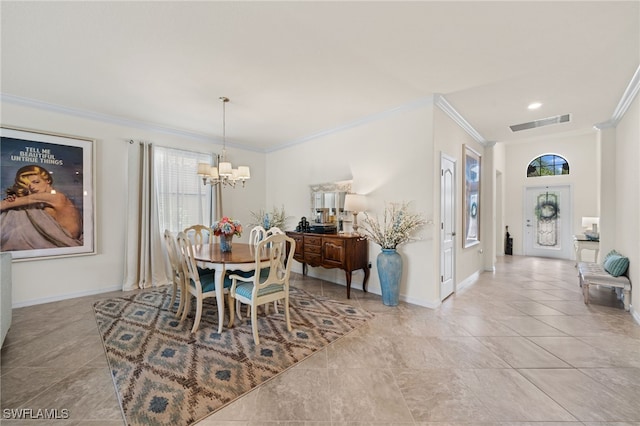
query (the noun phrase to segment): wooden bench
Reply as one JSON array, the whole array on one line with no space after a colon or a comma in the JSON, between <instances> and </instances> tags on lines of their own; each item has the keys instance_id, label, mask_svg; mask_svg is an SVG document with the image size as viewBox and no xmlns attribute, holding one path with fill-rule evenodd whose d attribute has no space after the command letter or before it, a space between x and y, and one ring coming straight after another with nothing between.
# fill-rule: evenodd
<instances>
[{"instance_id":1,"label":"wooden bench","mask_svg":"<svg viewBox=\"0 0 640 426\"><path fill-rule=\"evenodd\" d=\"M631 289L631 284L629 278L625 275L615 277L606 272L601 264L592 262L581 262L578 264L579 278L579 283L582 288L585 304L589 304L589 286L594 285L618 288L622 289L623 294L624 310L630 311Z\"/></svg>"}]
</instances>

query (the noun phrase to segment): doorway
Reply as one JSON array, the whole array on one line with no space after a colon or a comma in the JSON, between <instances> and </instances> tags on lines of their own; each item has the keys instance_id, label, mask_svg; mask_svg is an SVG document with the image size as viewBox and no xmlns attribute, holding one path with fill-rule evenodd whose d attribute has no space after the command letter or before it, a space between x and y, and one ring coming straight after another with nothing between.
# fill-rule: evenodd
<instances>
[{"instance_id":1,"label":"doorway","mask_svg":"<svg viewBox=\"0 0 640 426\"><path fill-rule=\"evenodd\" d=\"M456 180L455 171L455 159L444 154L441 154L441 221L440 244L441 250L440 281L440 300L443 300L454 292L455 280L455 214L456 210L455 202L456 198L455 189Z\"/></svg>"},{"instance_id":2,"label":"doorway","mask_svg":"<svg viewBox=\"0 0 640 426\"><path fill-rule=\"evenodd\" d=\"M569 185L560 186L525 187L524 216L524 255L529 256L570 259L572 252L572 243L571 236L572 232L571 189Z\"/></svg>"}]
</instances>

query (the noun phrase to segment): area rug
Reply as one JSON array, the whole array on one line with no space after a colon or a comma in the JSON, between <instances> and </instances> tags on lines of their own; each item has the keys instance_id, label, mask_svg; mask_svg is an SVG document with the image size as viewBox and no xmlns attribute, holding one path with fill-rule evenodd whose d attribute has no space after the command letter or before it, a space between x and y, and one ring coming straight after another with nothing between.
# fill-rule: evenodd
<instances>
[{"instance_id":1,"label":"area rug","mask_svg":"<svg viewBox=\"0 0 640 426\"><path fill-rule=\"evenodd\" d=\"M94 304L95 315L120 404L126 423L130 425L190 425L209 415L365 323L373 315L348 304L312 295L300 289L292 288L290 292L290 309L292 332L287 331L283 310L276 314L271 306L269 315L260 314L258 318L260 345L254 346L250 320L237 321L232 329L225 327L221 335L217 333L217 310L214 298L205 300L203 315L198 332L190 334L194 312L181 324L175 317L175 306L170 307L171 292L167 288L142 291L133 295L107 299Z\"/></svg>"}]
</instances>

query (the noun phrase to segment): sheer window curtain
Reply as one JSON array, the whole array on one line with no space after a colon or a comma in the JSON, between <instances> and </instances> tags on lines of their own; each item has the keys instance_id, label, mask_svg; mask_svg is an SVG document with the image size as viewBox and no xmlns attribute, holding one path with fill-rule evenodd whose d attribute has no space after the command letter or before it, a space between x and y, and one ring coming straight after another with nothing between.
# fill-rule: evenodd
<instances>
[{"instance_id":1,"label":"sheer window curtain","mask_svg":"<svg viewBox=\"0 0 640 426\"><path fill-rule=\"evenodd\" d=\"M129 141L128 152L128 194L126 236L125 259L125 279L123 285L124 291L165 285L169 283L166 260L160 231L159 218L158 192L154 175L154 149L152 144L148 142Z\"/></svg>"}]
</instances>

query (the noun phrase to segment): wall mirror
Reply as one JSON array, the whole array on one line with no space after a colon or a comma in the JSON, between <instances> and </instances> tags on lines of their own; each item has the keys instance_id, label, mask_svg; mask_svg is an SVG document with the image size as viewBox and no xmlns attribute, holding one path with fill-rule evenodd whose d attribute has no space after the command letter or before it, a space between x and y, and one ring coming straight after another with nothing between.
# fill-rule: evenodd
<instances>
[{"instance_id":1,"label":"wall mirror","mask_svg":"<svg viewBox=\"0 0 640 426\"><path fill-rule=\"evenodd\" d=\"M344 211L344 203L346 194L351 192L352 180L318 184L314 185L310 185L310 193L311 197L310 201L311 215L311 221L318 223L331 223L340 219Z\"/></svg>"}]
</instances>

